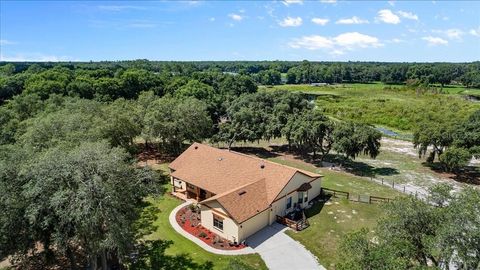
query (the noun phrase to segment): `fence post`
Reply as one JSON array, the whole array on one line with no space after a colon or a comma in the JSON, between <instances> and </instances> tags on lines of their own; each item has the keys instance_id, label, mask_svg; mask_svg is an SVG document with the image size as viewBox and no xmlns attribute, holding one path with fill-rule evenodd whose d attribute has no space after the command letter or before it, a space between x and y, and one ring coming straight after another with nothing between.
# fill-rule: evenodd
<instances>
[{"instance_id":1,"label":"fence post","mask_svg":"<svg viewBox=\"0 0 480 270\"><path fill-rule=\"evenodd\" d=\"M381 180L383 186L384 182L384 179L383 178Z\"/></svg>"},{"instance_id":2,"label":"fence post","mask_svg":"<svg viewBox=\"0 0 480 270\"><path fill-rule=\"evenodd\" d=\"M394 188L394 179L392 182L392 188Z\"/></svg>"},{"instance_id":3,"label":"fence post","mask_svg":"<svg viewBox=\"0 0 480 270\"><path fill-rule=\"evenodd\" d=\"M404 185L403 190L404 194L405 193L405 189L406 190Z\"/></svg>"},{"instance_id":4,"label":"fence post","mask_svg":"<svg viewBox=\"0 0 480 270\"><path fill-rule=\"evenodd\" d=\"M415 191L415 198L417 198L417 191Z\"/></svg>"}]
</instances>

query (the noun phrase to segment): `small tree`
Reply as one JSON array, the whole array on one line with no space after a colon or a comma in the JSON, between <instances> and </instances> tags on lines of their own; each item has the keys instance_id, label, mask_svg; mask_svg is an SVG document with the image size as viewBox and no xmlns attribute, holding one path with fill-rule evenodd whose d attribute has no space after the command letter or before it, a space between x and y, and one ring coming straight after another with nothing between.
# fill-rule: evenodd
<instances>
[{"instance_id":1,"label":"small tree","mask_svg":"<svg viewBox=\"0 0 480 270\"><path fill-rule=\"evenodd\" d=\"M469 151L466 150L462 148L451 147L446 150L439 158L440 161L442 165L445 170L451 172L455 172L459 170L461 168L467 165L472 156Z\"/></svg>"}]
</instances>

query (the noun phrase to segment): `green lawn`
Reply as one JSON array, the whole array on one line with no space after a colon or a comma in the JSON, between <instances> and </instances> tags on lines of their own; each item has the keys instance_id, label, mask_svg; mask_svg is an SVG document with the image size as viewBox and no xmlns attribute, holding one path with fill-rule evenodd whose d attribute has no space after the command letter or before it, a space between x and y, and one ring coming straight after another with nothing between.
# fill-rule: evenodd
<instances>
[{"instance_id":1,"label":"green lawn","mask_svg":"<svg viewBox=\"0 0 480 270\"><path fill-rule=\"evenodd\" d=\"M373 228L376 224L378 219L382 216L383 212L380 204L368 204L352 202L342 199L335 198L330 200L327 205L317 205L306 211L310 225L311 226L301 232L288 231L287 234L301 243L316 256L321 264L328 269L334 269L335 264L339 262L338 248L341 241L342 236L347 233L355 231L361 228Z\"/></svg>"},{"instance_id":2,"label":"green lawn","mask_svg":"<svg viewBox=\"0 0 480 270\"><path fill-rule=\"evenodd\" d=\"M210 260L214 264L214 269L228 269L228 265L231 260L238 260L256 269L267 269L266 266L260 256L256 254L237 256L223 256L210 253L204 250L194 243L177 233L171 226L168 219L170 212L177 206L182 203L182 201L167 194L166 194L159 198L149 200L158 212L154 224L157 228L152 234L146 238L154 240L159 239L173 241L173 244L166 251L167 255L188 254L196 263L202 263ZM158 166L154 166L155 169L166 169L168 164L159 164Z\"/></svg>"}]
</instances>

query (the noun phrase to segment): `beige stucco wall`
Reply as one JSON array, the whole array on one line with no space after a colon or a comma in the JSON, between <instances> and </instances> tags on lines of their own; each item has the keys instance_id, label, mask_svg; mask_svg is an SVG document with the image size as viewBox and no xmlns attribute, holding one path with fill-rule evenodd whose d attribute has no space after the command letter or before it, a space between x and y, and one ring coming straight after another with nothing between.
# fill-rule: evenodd
<instances>
[{"instance_id":1,"label":"beige stucco wall","mask_svg":"<svg viewBox=\"0 0 480 270\"><path fill-rule=\"evenodd\" d=\"M213 201L205 204L201 204L201 222L202 226L206 228L224 238L231 241L239 241L239 225L229 217L225 210L221 206L217 201ZM213 226L213 214L224 217L223 224L223 230L219 230Z\"/></svg>"},{"instance_id":2,"label":"beige stucco wall","mask_svg":"<svg viewBox=\"0 0 480 270\"><path fill-rule=\"evenodd\" d=\"M308 201L312 200L313 199L319 195L320 195L321 188L321 184L322 178L319 178L314 181L310 183L312 187L309 191L308 189Z\"/></svg>"},{"instance_id":3,"label":"beige stucco wall","mask_svg":"<svg viewBox=\"0 0 480 270\"><path fill-rule=\"evenodd\" d=\"M253 234L270 224L273 224L276 220L276 215L283 216L293 209L298 200L298 193L296 190L304 183L310 183L312 187L308 192L308 201L303 203L303 207L307 206L309 201L310 201L319 195L321 186L321 178L314 180L312 178L300 173L296 173L292 179L280 193L277 197L277 200L273 202L271 208L268 209L258 214L241 224L237 224L233 219L229 218L229 215L217 201L211 201L201 205L201 222L204 227L224 238L231 241L241 242ZM213 214L215 214L223 217L223 230L221 231L213 226ZM289 209L285 209L287 200L288 197L292 197L292 207Z\"/></svg>"},{"instance_id":4,"label":"beige stucco wall","mask_svg":"<svg viewBox=\"0 0 480 270\"><path fill-rule=\"evenodd\" d=\"M240 224L239 233L239 242L243 241L244 240L248 237L260 230L269 224L270 208L260 213L259 213L255 216Z\"/></svg>"},{"instance_id":5,"label":"beige stucco wall","mask_svg":"<svg viewBox=\"0 0 480 270\"><path fill-rule=\"evenodd\" d=\"M304 183L310 182L312 188L308 192L308 201L303 203L302 206L303 207L307 206L309 201L313 199L320 194L321 178L315 180L311 182L314 178L309 177L306 175L297 172L291 180L279 194L276 199L272 205L273 214L270 218L270 224L272 224L275 220L276 215L283 216L294 209L294 205L298 202L298 192L294 191L297 189ZM292 200L291 208L286 209L287 201L290 196Z\"/></svg>"}]
</instances>

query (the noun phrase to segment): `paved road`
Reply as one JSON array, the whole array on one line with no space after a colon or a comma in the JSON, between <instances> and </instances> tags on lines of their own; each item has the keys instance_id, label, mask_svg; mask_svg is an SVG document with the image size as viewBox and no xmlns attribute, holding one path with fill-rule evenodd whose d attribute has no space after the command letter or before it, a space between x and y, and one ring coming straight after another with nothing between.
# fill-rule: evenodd
<instances>
[{"instance_id":1,"label":"paved road","mask_svg":"<svg viewBox=\"0 0 480 270\"><path fill-rule=\"evenodd\" d=\"M306 270L310 270L319 269L324 270L325 268L319 264L313 254L308 251L305 247L284 233L287 228L285 226L275 223L274 224L263 229L248 238L247 242L262 258L270 270L281 270L285 269Z\"/></svg>"}]
</instances>

